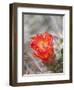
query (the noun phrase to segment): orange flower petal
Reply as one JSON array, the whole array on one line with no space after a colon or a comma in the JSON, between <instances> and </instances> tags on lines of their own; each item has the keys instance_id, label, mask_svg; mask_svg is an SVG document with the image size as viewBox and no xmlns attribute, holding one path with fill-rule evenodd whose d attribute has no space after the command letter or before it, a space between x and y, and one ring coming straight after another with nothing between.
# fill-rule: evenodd
<instances>
[{"instance_id":1,"label":"orange flower petal","mask_svg":"<svg viewBox=\"0 0 74 90\"><path fill-rule=\"evenodd\" d=\"M53 43L53 36L47 32L46 32L42 34L38 34L32 37L30 42L30 46L35 52L34 51L33 55L39 58L44 62L45 61L46 63L49 59L51 61L54 56L54 52Z\"/></svg>"}]
</instances>

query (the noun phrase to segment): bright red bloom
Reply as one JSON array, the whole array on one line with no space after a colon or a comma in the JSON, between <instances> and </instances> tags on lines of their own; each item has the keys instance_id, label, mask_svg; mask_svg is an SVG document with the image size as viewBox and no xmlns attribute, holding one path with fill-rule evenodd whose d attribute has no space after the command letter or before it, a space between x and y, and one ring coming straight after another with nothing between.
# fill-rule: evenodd
<instances>
[{"instance_id":1,"label":"bright red bloom","mask_svg":"<svg viewBox=\"0 0 74 90\"><path fill-rule=\"evenodd\" d=\"M50 61L49 62L51 63L53 59L54 55L53 41L53 37L50 33L46 32L42 34L38 34L34 36L33 36L30 42L30 46L33 50L34 51L33 55L39 58L44 62Z\"/></svg>"}]
</instances>

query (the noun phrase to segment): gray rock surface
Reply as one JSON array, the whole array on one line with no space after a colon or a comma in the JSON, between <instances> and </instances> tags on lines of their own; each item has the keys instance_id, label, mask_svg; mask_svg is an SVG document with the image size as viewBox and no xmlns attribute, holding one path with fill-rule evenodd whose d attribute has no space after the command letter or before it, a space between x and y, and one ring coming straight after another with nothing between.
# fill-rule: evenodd
<instances>
[{"instance_id":1,"label":"gray rock surface","mask_svg":"<svg viewBox=\"0 0 74 90\"><path fill-rule=\"evenodd\" d=\"M61 51L63 47L63 43L60 43L61 40L63 40L63 16L57 15L37 15L31 14L33 15L25 14L24 15L24 57L23 62L24 60L22 71L23 71L23 75L26 74L35 74L48 73L52 73L52 72L54 73L59 72L57 73L62 72L63 72L63 58L61 59L61 64L57 61L60 60L61 57L63 57L61 52ZM29 46L30 41L32 36L40 33L43 33L46 32L50 33L54 35L54 43L56 47L55 48L56 58L55 67L54 65L50 66L50 65L48 66L41 62L42 61L37 58L34 58L32 55L32 50ZM60 65L58 69L57 71L58 64L59 65ZM56 71L55 69L56 66Z\"/></svg>"}]
</instances>

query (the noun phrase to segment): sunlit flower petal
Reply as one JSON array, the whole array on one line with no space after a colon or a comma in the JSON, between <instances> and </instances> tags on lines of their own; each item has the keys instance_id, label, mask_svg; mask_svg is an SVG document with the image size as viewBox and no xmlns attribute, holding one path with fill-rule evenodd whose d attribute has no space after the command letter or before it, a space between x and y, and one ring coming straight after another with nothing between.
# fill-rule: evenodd
<instances>
[{"instance_id":1,"label":"sunlit flower petal","mask_svg":"<svg viewBox=\"0 0 74 90\"><path fill-rule=\"evenodd\" d=\"M46 32L42 34L38 34L32 37L30 42L30 46L33 50L33 55L39 58L44 62L47 62L49 59L50 64L53 59L54 55L53 41L53 37L50 33Z\"/></svg>"}]
</instances>

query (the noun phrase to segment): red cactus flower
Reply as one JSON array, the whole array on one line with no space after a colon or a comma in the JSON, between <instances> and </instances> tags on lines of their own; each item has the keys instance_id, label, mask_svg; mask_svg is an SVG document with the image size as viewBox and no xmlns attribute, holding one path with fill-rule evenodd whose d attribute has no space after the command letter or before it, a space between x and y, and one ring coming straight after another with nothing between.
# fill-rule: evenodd
<instances>
[{"instance_id":1,"label":"red cactus flower","mask_svg":"<svg viewBox=\"0 0 74 90\"><path fill-rule=\"evenodd\" d=\"M48 62L48 60L50 64L53 60L54 54L53 41L53 37L50 33L46 32L42 34L38 34L32 37L30 42L30 46L33 50L33 55L39 58L44 62Z\"/></svg>"}]
</instances>

